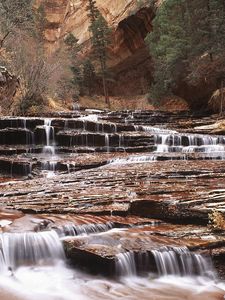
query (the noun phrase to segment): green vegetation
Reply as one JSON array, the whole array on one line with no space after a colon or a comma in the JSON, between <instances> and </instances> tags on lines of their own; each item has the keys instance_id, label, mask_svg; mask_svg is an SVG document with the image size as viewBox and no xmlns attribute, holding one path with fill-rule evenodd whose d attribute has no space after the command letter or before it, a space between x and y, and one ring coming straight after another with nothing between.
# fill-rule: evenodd
<instances>
[{"instance_id":1,"label":"green vegetation","mask_svg":"<svg viewBox=\"0 0 225 300\"><path fill-rule=\"evenodd\" d=\"M151 54L153 58L155 71L154 76L154 82L151 87L151 97L159 99L165 96L176 92L177 87L183 83L196 86L203 80L208 83L212 82L216 82L218 87L223 86L223 81L225 77L225 55L224 57L225 43L224 35L225 33L225 4L224 0L167 0L161 5L153 22L154 31L147 36L146 41L149 46Z\"/></svg>"},{"instance_id":2,"label":"green vegetation","mask_svg":"<svg viewBox=\"0 0 225 300\"><path fill-rule=\"evenodd\" d=\"M94 51L94 56L98 61L100 65L100 74L102 78L104 95L105 95L105 101L108 106L110 106L108 91L107 80L107 47L109 46L110 42L110 30L106 21L99 11L96 6L96 1L94 0L88 0L88 2L87 9L89 18L91 23L89 27L89 31L91 32L93 49Z\"/></svg>"},{"instance_id":3,"label":"green vegetation","mask_svg":"<svg viewBox=\"0 0 225 300\"><path fill-rule=\"evenodd\" d=\"M84 93L90 96L93 94L94 90L94 85L96 77L94 65L92 63L90 59L86 59L83 63L83 75L82 77L83 81L83 85Z\"/></svg>"},{"instance_id":4,"label":"green vegetation","mask_svg":"<svg viewBox=\"0 0 225 300\"><path fill-rule=\"evenodd\" d=\"M72 96L73 100L77 100L78 99L80 94L82 94L82 86L83 82L82 75L82 71L78 57L78 54L80 50L80 47L78 43L78 39L71 33L69 34L68 34L64 41L64 42L66 46L66 51L69 58L70 56L70 68L72 72L72 79L68 82L64 82L64 87L65 85L67 90L71 90L72 92Z\"/></svg>"}]
</instances>

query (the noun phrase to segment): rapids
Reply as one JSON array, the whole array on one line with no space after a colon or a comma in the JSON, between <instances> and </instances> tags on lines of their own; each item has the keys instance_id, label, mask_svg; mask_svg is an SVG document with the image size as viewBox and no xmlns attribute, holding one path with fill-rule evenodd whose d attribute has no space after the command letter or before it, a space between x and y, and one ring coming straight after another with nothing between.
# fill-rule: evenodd
<instances>
[{"instance_id":1,"label":"rapids","mask_svg":"<svg viewBox=\"0 0 225 300\"><path fill-rule=\"evenodd\" d=\"M225 286L216 271L210 255L217 256L217 251L224 239L224 234L216 234L206 226L206 219L214 207L219 207L223 211L225 192L223 188L224 182L225 137L221 135L211 135L199 125L212 124L208 117L202 121L187 114L180 115L147 111L139 111L107 112L95 110L80 111L79 106L75 105L73 114L47 118L1 118L0 123L0 160L2 176L0 187L1 212L0 225L0 300L136 300L223 300L225 293ZM190 119L193 124L187 129L187 124ZM18 210L15 217L11 215L14 210ZM15 174L21 180L15 181Z\"/></svg>"},{"instance_id":2,"label":"rapids","mask_svg":"<svg viewBox=\"0 0 225 300\"><path fill-rule=\"evenodd\" d=\"M0 292L1 300L35 300L39 299L48 300L91 300L106 299L113 300L120 299L139 300L137 299L174 300L186 299L191 300L216 300L223 299L225 288L225 284L203 277L180 277L173 275L156 278L150 275L146 278L134 277L124 277L119 280L111 280L99 277L95 277L70 269L61 262L54 266L32 267L22 267L16 270L13 276L0 276Z\"/></svg>"},{"instance_id":3,"label":"rapids","mask_svg":"<svg viewBox=\"0 0 225 300\"><path fill-rule=\"evenodd\" d=\"M0 299L5 300L34 300L38 299L51 300L71 300L75 298L79 300L98 299L128 299L133 300L153 298L157 300L180 299L212 299L221 299L225 292L225 284L217 280L212 267L211 261L198 254L191 253L185 248L163 248L152 252L155 259L160 277L151 272L146 273L145 276L138 276L136 270L136 264L148 264L147 256L143 262L143 257L136 262L133 253L121 254L117 256L117 268L119 277L109 279L98 276L93 276L72 268L67 265L60 239L55 231L49 231L37 233L18 233L1 234L1 251L2 255L1 259L0 284ZM193 270L196 269L197 273Z\"/></svg>"}]
</instances>

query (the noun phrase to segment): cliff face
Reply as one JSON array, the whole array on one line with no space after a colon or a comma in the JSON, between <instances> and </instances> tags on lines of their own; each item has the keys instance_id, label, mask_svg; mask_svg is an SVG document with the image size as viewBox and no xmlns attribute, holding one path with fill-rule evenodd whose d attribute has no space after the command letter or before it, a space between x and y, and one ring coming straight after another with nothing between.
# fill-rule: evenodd
<instances>
[{"instance_id":1,"label":"cliff face","mask_svg":"<svg viewBox=\"0 0 225 300\"><path fill-rule=\"evenodd\" d=\"M110 95L129 95L142 94L146 92L151 78L151 71L152 69L150 55L145 45L144 40L148 32L152 31L152 21L154 17L154 13L152 9L145 6L145 1L127 0L97 0L97 6L107 21L113 32L112 41L109 51L109 59L108 64L114 80L110 83ZM45 16L47 20L44 33L47 47L50 52L56 48L59 42L68 32L72 32L79 40L79 42L82 46L82 55L85 56L90 52L90 34L88 30L89 22L86 10L87 0L36 0L37 7L42 3L44 6Z\"/></svg>"}]
</instances>

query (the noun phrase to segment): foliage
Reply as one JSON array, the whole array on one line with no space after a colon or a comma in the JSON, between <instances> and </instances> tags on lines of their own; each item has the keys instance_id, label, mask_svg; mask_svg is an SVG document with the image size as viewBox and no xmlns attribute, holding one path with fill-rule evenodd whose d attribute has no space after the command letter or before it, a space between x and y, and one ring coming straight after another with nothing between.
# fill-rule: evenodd
<instances>
[{"instance_id":1,"label":"foliage","mask_svg":"<svg viewBox=\"0 0 225 300\"><path fill-rule=\"evenodd\" d=\"M91 32L91 39L94 51L95 59L96 57L100 64L101 75L103 84L103 88L105 97L105 102L109 105L108 89L107 84L107 47L108 47L110 43L110 39L111 31L106 21L99 11L96 6L96 1L94 0L89 0L88 3L87 9L89 18L91 23L89 27L89 31Z\"/></svg>"},{"instance_id":2,"label":"foliage","mask_svg":"<svg viewBox=\"0 0 225 300\"><path fill-rule=\"evenodd\" d=\"M99 12L99 11L96 5L96 1L94 0L88 0L87 8L86 9L88 13L88 17L90 18L91 23L94 23L97 18L98 18Z\"/></svg>"},{"instance_id":3,"label":"foliage","mask_svg":"<svg viewBox=\"0 0 225 300\"><path fill-rule=\"evenodd\" d=\"M70 58L70 62L71 64L70 68L72 72L73 76L71 81L67 83L67 88L71 90L73 90L72 97L76 101L81 93L82 95L83 89L82 84L83 86L82 72L80 60L78 58L78 54L80 50L80 46L78 43L78 39L71 33L66 36L66 37L64 41L66 48L67 53Z\"/></svg>"},{"instance_id":4,"label":"foliage","mask_svg":"<svg viewBox=\"0 0 225 300\"><path fill-rule=\"evenodd\" d=\"M89 96L93 93L94 87L95 77L96 79L95 69L90 59L86 59L83 64L83 84L84 92L86 92Z\"/></svg>"},{"instance_id":5,"label":"foliage","mask_svg":"<svg viewBox=\"0 0 225 300\"><path fill-rule=\"evenodd\" d=\"M70 34L65 41L60 41L59 47L53 52L47 53L45 46L45 42L43 32L46 27L46 18L44 6L42 5L33 9L33 0L3 0L0 4L0 39L1 57L0 55L1 64L7 67L7 69L19 79L19 90L17 97L19 102L16 113L24 114L36 107L42 107L47 104L46 100L47 96L54 98L63 98L69 94L77 93L77 89L72 83L73 74L70 67L72 62L75 64L77 49L77 39Z\"/></svg>"},{"instance_id":6,"label":"foliage","mask_svg":"<svg viewBox=\"0 0 225 300\"><path fill-rule=\"evenodd\" d=\"M203 77L205 81L215 80L220 81L224 76L225 59L223 54L225 47L225 41L224 37L225 27L225 2L222 0L165 0L162 4L158 11L153 23L154 31L147 36L146 41L149 46L154 62L155 71L154 78L154 83L152 84L151 91L152 96L159 98L174 92L179 82L185 82L196 86ZM213 70L213 66L219 59L221 68L217 71Z\"/></svg>"},{"instance_id":7,"label":"foliage","mask_svg":"<svg viewBox=\"0 0 225 300\"><path fill-rule=\"evenodd\" d=\"M24 115L29 107L33 106L36 98L38 106L40 103L40 99L42 99L48 94L56 90L56 87L61 77L64 77L64 66L61 53L57 52L47 57L39 47L38 41L32 36L27 35L27 32L18 31L16 35L10 39L7 44L9 50L8 51L9 60L5 62L13 74L19 79L20 87L20 103L19 108Z\"/></svg>"}]
</instances>

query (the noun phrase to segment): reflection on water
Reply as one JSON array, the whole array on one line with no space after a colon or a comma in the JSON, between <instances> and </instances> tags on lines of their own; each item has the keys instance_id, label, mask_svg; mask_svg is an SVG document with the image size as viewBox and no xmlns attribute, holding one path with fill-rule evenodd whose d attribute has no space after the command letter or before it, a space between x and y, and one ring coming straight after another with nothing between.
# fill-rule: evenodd
<instances>
[{"instance_id":1,"label":"reflection on water","mask_svg":"<svg viewBox=\"0 0 225 300\"><path fill-rule=\"evenodd\" d=\"M100 277L94 277L71 269L65 266L63 262L54 266L32 267L23 267L18 269L13 273L2 275L0 279L0 300L34 300L38 299L49 300L83 300L94 299L92 300L105 299L113 300L122 299L137 300L141 299L168 300L176 300L180 299L191 300L215 300L224 299L225 284L202 277L188 277L166 276L158 278L149 275L149 278L134 277L124 278L119 281L108 280Z\"/></svg>"}]
</instances>

